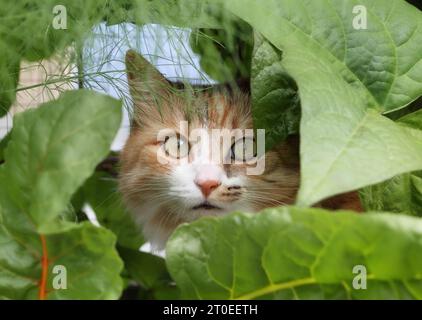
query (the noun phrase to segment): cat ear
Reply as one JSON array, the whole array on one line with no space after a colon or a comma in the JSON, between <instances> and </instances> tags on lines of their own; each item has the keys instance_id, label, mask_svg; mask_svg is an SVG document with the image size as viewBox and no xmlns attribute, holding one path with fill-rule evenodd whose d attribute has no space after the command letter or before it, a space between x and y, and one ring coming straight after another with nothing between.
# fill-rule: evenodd
<instances>
[{"instance_id":1,"label":"cat ear","mask_svg":"<svg viewBox=\"0 0 422 320\"><path fill-rule=\"evenodd\" d=\"M167 100L170 93L170 84L160 72L143 57L133 50L127 51L125 60L130 93L134 103L135 114L141 113L145 116L156 114L158 109L163 101Z\"/></svg>"}]
</instances>

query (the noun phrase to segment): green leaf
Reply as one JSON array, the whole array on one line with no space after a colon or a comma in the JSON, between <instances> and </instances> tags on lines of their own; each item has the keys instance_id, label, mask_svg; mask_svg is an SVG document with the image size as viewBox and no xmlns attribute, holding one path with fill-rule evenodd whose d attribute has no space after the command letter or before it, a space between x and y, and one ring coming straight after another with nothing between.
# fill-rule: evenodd
<instances>
[{"instance_id":1,"label":"green leaf","mask_svg":"<svg viewBox=\"0 0 422 320\"><path fill-rule=\"evenodd\" d=\"M402 174L376 185L366 187L360 192L364 207L368 210L388 211L393 212L417 216L422 216L422 173L420 170L419 172Z\"/></svg>"},{"instance_id":2,"label":"green leaf","mask_svg":"<svg viewBox=\"0 0 422 320\"><path fill-rule=\"evenodd\" d=\"M236 213L218 218L204 218L190 224L185 224L176 230L167 245L166 252L169 271L181 289L183 298L218 299L407 299L422 299L422 220L412 217L387 214L373 214L361 215L346 211L332 212L320 209L310 209L290 207L282 207L273 209L268 209L259 214ZM353 270L357 265L366 267L367 281L365 290L353 289L353 281L356 275Z\"/></svg>"},{"instance_id":3,"label":"green leaf","mask_svg":"<svg viewBox=\"0 0 422 320\"><path fill-rule=\"evenodd\" d=\"M139 249L144 242L141 231L123 205L120 194L117 189L117 180L106 173L96 172L90 177L82 188L84 200L92 207L101 226L108 228L116 234L120 246L133 249Z\"/></svg>"},{"instance_id":4,"label":"green leaf","mask_svg":"<svg viewBox=\"0 0 422 320\"><path fill-rule=\"evenodd\" d=\"M58 100L47 103L35 110L30 110L15 117L11 140L5 152L6 162L3 169L8 184L0 186L1 193L5 195L0 197L0 201L7 204L6 209L10 208L11 212L20 211L22 207L29 220L35 224L38 230L49 225L52 220L63 211L76 189L90 176L93 169L98 162L107 155L111 142L120 124L120 102L109 97L91 92L81 91L64 92ZM12 217L12 213L6 215L5 219Z\"/></svg>"},{"instance_id":5,"label":"green leaf","mask_svg":"<svg viewBox=\"0 0 422 320\"><path fill-rule=\"evenodd\" d=\"M365 208L368 210L387 211L418 216L422 216L422 171L409 173L396 176L384 182L363 188L360 192L361 198ZM415 129L408 131L412 134L422 137L422 113L422 109L402 117L397 120L398 124Z\"/></svg>"},{"instance_id":6,"label":"green leaf","mask_svg":"<svg viewBox=\"0 0 422 320\"><path fill-rule=\"evenodd\" d=\"M94 226L88 223L80 224L71 223L63 219L72 194L91 174L98 162L108 153L110 144L120 124L120 102L107 96L81 90L63 93L59 99L15 116L14 126L5 153L5 163L0 166L0 244L0 298L32 298L67 299L73 298L84 299L105 299L118 298L122 290L122 282L119 275L122 268L122 263L115 249L115 236L109 231ZM56 275L54 266L63 266L67 271L67 289L52 288Z\"/></svg>"},{"instance_id":7,"label":"green leaf","mask_svg":"<svg viewBox=\"0 0 422 320\"><path fill-rule=\"evenodd\" d=\"M0 223L0 298L15 299L37 299L39 295L42 270L42 256L46 254L48 265L46 272L45 291L48 299L118 299L122 290L122 282L119 274L123 265L114 247L116 238L110 231L93 226L89 221L66 230L49 234L45 236L47 251L43 252L40 237L34 234L20 234L9 230ZM66 289L55 289L53 285L57 276L62 273L56 270L64 267L66 271Z\"/></svg>"},{"instance_id":8,"label":"green leaf","mask_svg":"<svg viewBox=\"0 0 422 320\"><path fill-rule=\"evenodd\" d=\"M225 3L226 8L249 23L283 53L282 65L298 84L302 110L301 127L301 186L297 202L302 205L310 205L324 198L386 180L398 174L422 169L422 140L410 134L406 129L383 117L381 113L404 107L422 94L422 13L402 0L385 1L375 0L353 1L332 1L326 0L304 1L273 0L265 3L255 0L236 0ZM367 30L353 28L353 9L354 5L363 5L367 10Z\"/></svg>"},{"instance_id":9,"label":"green leaf","mask_svg":"<svg viewBox=\"0 0 422 320\"><path fill-rule=\"evenodd\" d=\"M420 96L420 97L413 101L404 108L403 108L387 113L386 116L395 121L398 119L422 109L422 96Z\"/></svg>"},{"instance_id":10,"label":"green leaf","mask_svg":"<svg viewBox=\"0 0 422 320\"><path fill-rule=\"evenodd\" d=\"M281 141L285 139L288 135L298 133L300 117L300 103L296 85L294 81L287 73L281 64L282 56L281 51L274 47L259 34L255 32L255 39L251 74L252 108L255 128L266 128L266 147L269 149Z\"/></svg>"},{"instance_id":11,"label":"green leaf","mask_svg":"<svg viewBox=\"0 0 422 320\"><path fill-rule=\"evenodd\" d=\"M422 130L422 109L419 110L414 112L406 115L402 117L397 120L399 123L414 129L421 130Z\"/></svg>"}]
</instances>

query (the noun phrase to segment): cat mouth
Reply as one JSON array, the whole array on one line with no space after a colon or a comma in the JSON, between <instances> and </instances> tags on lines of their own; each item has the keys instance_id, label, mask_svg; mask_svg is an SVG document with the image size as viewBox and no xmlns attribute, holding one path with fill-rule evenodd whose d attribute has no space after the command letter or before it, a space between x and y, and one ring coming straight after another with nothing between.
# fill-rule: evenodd
<instances>
[{"instance_id":1,"label":"cat mouth","mask_svg":"<svg viewBox=\"0 0 422 320\"><path fill-rule=\"evenodd\" d=\"M222 208L213 205L206 201L202 203L191 208L194 210L200 209L211 210L216 209L218 210Z\"/></svg>"}]
</instances>

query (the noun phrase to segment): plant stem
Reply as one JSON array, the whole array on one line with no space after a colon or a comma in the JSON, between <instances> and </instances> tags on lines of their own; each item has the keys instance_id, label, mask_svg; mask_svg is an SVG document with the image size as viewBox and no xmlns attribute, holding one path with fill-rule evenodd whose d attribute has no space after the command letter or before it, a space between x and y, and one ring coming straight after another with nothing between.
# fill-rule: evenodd
<instances>
[{"instance_id":1,"label":"plant stem","mask_svg":"<svg viewBox=\"0 0 422 320\"><path fill-rule=\"evenodd\" d=\"M41 267L42 268L41 273L41 278L39 286L39 300L45 300L47 297L46 287L47 283L48 271L48 253L47 248L46 239L44 235L40 235L41 242L42 246L42 250Z\"/></svg>"}]
</instances>

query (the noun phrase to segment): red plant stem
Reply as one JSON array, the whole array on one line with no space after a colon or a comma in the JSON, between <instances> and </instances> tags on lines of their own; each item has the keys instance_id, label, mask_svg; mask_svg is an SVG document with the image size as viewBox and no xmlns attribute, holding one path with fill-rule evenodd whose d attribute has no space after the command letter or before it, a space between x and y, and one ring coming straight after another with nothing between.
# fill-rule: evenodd
<instances>
[{"instance_id":1,"label":"red plant stem","mask_svg":"<svg viewBox=\"0 0 422 320\"><path fill-rule=\"evenodd\" d=\"M40 235L41 242L42 246L42 250L41 267L42 268L41 273L41 279L39 285L39 300L45 300L47 297L47 293L46 289L48 272L48 255L47 248L46 239L44 235Z\"/></svg>"}]
</instances>

